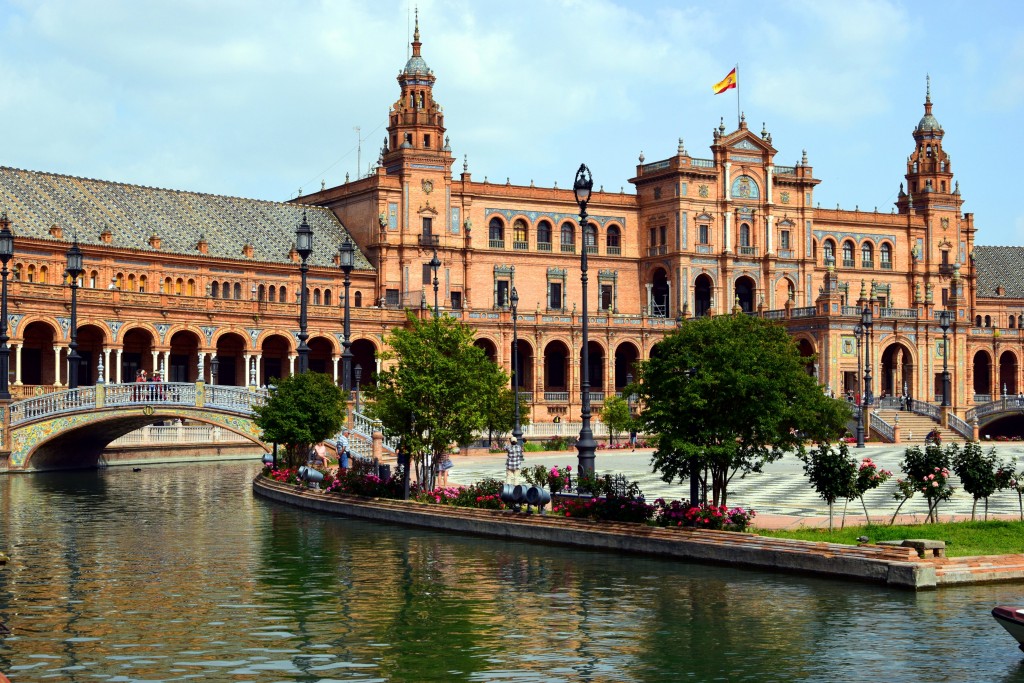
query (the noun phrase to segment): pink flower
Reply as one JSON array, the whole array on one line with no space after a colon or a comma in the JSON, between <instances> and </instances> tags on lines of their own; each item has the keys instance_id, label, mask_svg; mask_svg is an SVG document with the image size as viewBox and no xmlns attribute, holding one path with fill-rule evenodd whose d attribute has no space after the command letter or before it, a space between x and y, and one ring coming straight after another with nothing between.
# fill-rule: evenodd
<instances>
[{"instance_id":1,"label":"pink flower","mask_svg":"<svg viewBox=\"0 0 1024 683\"><path fill-rule=\"evenodd\" d=\"M937 482L932 482L932 486L934 487L938 487L939 486L939 482L935 481Z\"/></svg>"}]
</instances>

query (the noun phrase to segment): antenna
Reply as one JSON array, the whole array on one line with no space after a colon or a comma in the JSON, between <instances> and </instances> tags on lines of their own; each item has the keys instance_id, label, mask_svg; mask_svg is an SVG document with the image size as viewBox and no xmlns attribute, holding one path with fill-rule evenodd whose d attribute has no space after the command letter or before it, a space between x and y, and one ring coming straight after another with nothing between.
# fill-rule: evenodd
<instances>
[{"instance_id":1,"label":"antenna","mask_svg":"<svg viewBox=\"0 0 1024 683\"><path fill-rule=\"evenodd\" d=\"M360 176L361 170L361 126L355 126L354 129L357 134L357 180Z\"/></svg>"}]
</instances>

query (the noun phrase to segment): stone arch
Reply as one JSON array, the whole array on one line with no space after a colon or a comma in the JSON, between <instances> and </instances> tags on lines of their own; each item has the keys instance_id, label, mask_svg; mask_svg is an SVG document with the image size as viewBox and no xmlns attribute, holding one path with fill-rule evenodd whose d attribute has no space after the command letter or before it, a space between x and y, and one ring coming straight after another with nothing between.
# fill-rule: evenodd
<instances>
[{"instance_id":1,"label":"stone arch","mask_svg":"<svg viewBox=\"0 0 1024 683\"><path fill-rule=\"evenodd\" d=\"M519 391L532 393L534 389L535 365L535 356L533 346L529 340L519 336L516 344L509 343L509 373L511 378L514 374L513 384ZM518 374L514 373L516 362L514 352L518 347Z\"/></svg>"},{"instance_id":2,"label":"stone arch","mask_svg":"<svg viewBox=\"0 0 1024 683\"><path fill-rule=\"evenodd\" d=\"M991 375L992 363L992 358L988 350L981 349L975 352L973 359L973 389L975 395L982 395L990 398L992 393Z\"/></svg>"},{"instance_id":3,"label":"stone arch","mask_svg":"<svg viewBox=\"0 0 1024 683\"><path fill-rule=\"evenodd\" d=\"M713 313L713 305L714 281L711 276L706 273L701 273L694 279L694 317L702 317Z\"/></svg>"},{"instance_id":4,"label":"stone arch","mask_svg":"<svg viewBox=\"0 0 1024 683\"><path fill-rule=\"evenodd\" d=\"M376 381L378 358L378 346L371 338L361 338L352 341L351 352L353 356L351 365L353 374L350 385L355 388L355 369L358 364L361 370L360 379L361 386Z\"/></svg>"},{"instance_id":5,"label":"stone arch","mask_svg":"<svg viewBox=\"0 0 1024 683\"><path fill-rule=\"evenodd\" d=\"M734 304L738 304L743 312L753 312L755 309L755 301L757 289L756 282L749 275L744 275L737 278L734 283L735 299Z\"/></svg>"},{"instance_id":6,"label":"stone arch","mask_svg":"<svg viewBox=\"0 0 1024 683\"><path fill-rule=\"evenodd\" d=\"M144 370L151 376L155 370L153 354L157 344L158 335L147 325L140 324L132 327L122 332L121 376L122 382L130 382L134 381L139 370Z\"/></svg>"},{"instance_id":7,"label":"stone arch","mask_svg":"<svg viewBox=\"0 0 1024 683\"><path fill-rule=\"evenodd\" d=\"M587 348L588 354L587 358L588 364L588 377L590 388L590 392L600 392L604 391L607 362L606 361L607 353L604 345L600 340L589 339ZM582 352L580 358L580 367L582 371Z\"/></svg>"},{"instance_id":8,"label":"stone arch","mask_svg":"<svg viewBox=\"0 0 1024 683\"><path fill-rule=\"evenodd\" d=\"M218 376L214 379L211 374L211 379L217 384L229 386L246 386L248 382L248 372L245 366L245 354L248 348L249 338L243 331L227 330L217 334L213 341L214 352L218 359Z\"/></svg>"},{"instance_id":9,"label":"stone arch","mask_svg":"<svg viewBox=\"0 0 1024 683\"><path fill-rule=\"evenodd\" d=\"M483 350L488 359L497 364L499 361L497 353L497 345L494 340L487 337L482 336L476 338L473 343L474 345Z\"/></svg>"},{"instance_id":10,"label":"stone arch","mask_svg":"<svg viewBox=\"0 0 1024 683\"><path fill-rule=\"evenodd\" d=\"M570 354L568 345L562 340L556 339L548 342L544 348L544 389L545 393L558 392L568 392L570 385Z\"/></svg>"},{"instance_id":11,"label":"stone arch","mask_svg":"<svg viewBox=\"0 0 1024 683\"><path fill-rule=\"evenodd\" d=\"M916 377L914 373L916 365L914 345L899 337L880 352L878 363L873 363L878 370L878 376L875 385L877 389L876 394L890 396L904 395L904 388L908 396L923 399L927 398L915 396Z\"/></svg>"},{"instance_id":12,"label":"stone arch","mask_svg":"<svg viewBox=\"0 0 1024 683\"><path fill-rule=\"evenodd\" d=\"M54 348L58 339L59 325L46 319L36 319L22 325L22 342L21 361L22 365L21 378L23 383L27 385L53 385L59 382L58 369Z\"/></svg>"},{"instance_id":13,"label":"stone arch","mask_svg":"<svg viewBox=\"0 0 1024 683\"><path fill-rule=\"evenodd\" d=\"M204 336L199 332L189 329L180 329L172 334L168 332L170 365L166 369L167 376L162 379L171 382L195 382L198 378L198 354L203 345Z\"/></svg>"},{"instance_id":14,"label":"stone arch","mask_svg":"<svg viewBox=\"0 0 1024 683\"><path fill-rule=\"evenodd\" d=\"M291 375L291 366L290 357L293 352L291 341L291 335L286 336L279 333L271 333L261 338L259 347L261 356L258 364L256 381L258 386L270 384L275 379L285 379Z\"/></svg>"},{"instance_id":15,"label":"stone arch","mask_svg":"<svg viewBox=\"0 0 1024 683\"><path fill-rule=\"evenodd\" d=\"M332 359L337 349L335 344L336 340L321 335L311 336L307 343L310 350L308 358L309 366L309 370L334 376L334 369Z\"/></svg>"},{"instance_id":16,"label":"stone arch","mask_svg":"<svg viewBox=\"0 0 1024 683\"><path fill-rule=\"evenodd\" d=\"M650 287L649 314L653 317L668 317L670 310L669 303L670 291L668 274L665 268L659 266L652 271L650 275Z\"/></svg>"},{"instance_id":17,"label":"stone arch","mask_svg":"<svg viewBox=\"0 0 1024 683\"><path fill-rule=\"evenodd\" d=\"M618 344L615 349L614 362L614 386L616 390L620 390L628 384L627 375L632 375L635 381L637 377L637 371L636 366L640 358L640 349L631 341L626 341Z\"/></svg>"},{"instance_id":18,"label":"stone arch","mask_svg":"<svg viewBox=\"0 0 1024 683\"><path fill-rule=\"evenodd\" d=\"M796 290L796 285L788 275L783 275L776 280L775 289L775 297L774 308L782 308L787 301L793 301L795 306Z\"/></svg>"},{"instance_id":19,"label":"stone arch","mask_svg":"<svg viewBox=\"0 0 1024 683\"><path fill-rule=\"evenodd\" d=\"M1018 357L1016 353L1012 350L1005 350L999 356L999 388L1001 392L1000 396L1015 396L1019 391L1017 383Z\"/></svg>"},{"instance_id":20,"label":"stone arch","mask_svg":"<svg viewBox=\"0 0 1024 683\"><path fill-rule=\"evenodd\" d=\"M77 326L77 351L80 358L78 374L78 386L89 386L94 385L98 376L98 365L107 337L105 326L91 322Z\"/></svg>"},{"instance_id":21,"label":"stone arch","mask_svg":"<svg viewBox=\"0 0 1024 683\"><path fill-rule=\"evenodd\" d=\"M805 336L800 335L794 339L798 350L801 357L806 359L804 365L806 373L817 378L817 364L816 366L817 355L814 340Z\"/></svg>"}]
</instances>

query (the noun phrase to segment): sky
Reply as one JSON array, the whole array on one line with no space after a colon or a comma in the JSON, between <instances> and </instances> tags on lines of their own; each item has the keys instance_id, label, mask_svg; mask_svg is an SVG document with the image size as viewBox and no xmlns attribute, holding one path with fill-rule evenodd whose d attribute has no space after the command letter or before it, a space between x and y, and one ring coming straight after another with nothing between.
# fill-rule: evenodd
<instances>
[{"instance_id":1,"label":"sky","mask_svg":"<svg viewBox=\"0 0 1024 683\"><path fill-rule=\"evenodd\" d=\"M770 131L780 165L794 165L805 151L820 183L815 197L822 207L892 211L913 145L912 131L923 114L926 74L930 75L934 114L946 132L943 144L965 201L963 211L974 213L978 245L1024 245L1024 204L1008 186L1021 184L994 177L1016 126L1024 123L1024 2L973 1L800 0L699 2L658 0L419 0L422 55L437 77L433 94L443 108L458 177L465 162L474 179L569 188L580 162L588 163L598 187L629 192L641 152L648 163L674 155L681 137L690 155L709 159L712 131L723 118L728 132L737 128L737 90L715 96L711 86L739 65L739 104L752 131ZM0 0L0 165L159 187L281 201L356 177L375 162L385 136L388 111L400 94L396 78L409 54L413 3L406 0L178 0Z\"/></svg>"}]
</instances>

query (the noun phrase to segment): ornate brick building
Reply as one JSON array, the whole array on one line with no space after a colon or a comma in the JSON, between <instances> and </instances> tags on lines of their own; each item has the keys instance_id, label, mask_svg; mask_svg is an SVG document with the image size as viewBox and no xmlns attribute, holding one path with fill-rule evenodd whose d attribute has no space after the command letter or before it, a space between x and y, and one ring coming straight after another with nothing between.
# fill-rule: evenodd
<instances>
[{"instance_id":1,"label":"ornate brick building","mask_svg":"<svg viewBox=\"0 0 1024 683\"><path fill-rule=\"evenodd\" d=\"M953 311L949 364L954 377L952 401L958 410L1020 388L1021 318L1024 313L1024 249L975 247L973 215L961 212L962 200L929 93L911 139L900 196L890 211L820 208L814 197L818 180L806 154L796 166L779 165L768 130L713 128L709 154L693 157L680 140L673 155L636 166L634 193L596 191L591 198L589 230L581 235L572 188L523 186L475 180L453 153L417 26L410 59L398 75L399 97L391 107L387 137L373 173L288 203L231 198L0 168L0 207L7 211L17 242L11 289L12 382L22 393L60 387L67 381L68 293L62 274L68 241L76 237L86 254L78 333L85 385L96 380L101 357L109 381L130 380L137 368L164 369L170 380L193 381L218 356L220 384L262 384L295 371L298 326L296 228L305 219L315 232L309 284L311 368L339 376L343 305L337 248L350 235L359 248L351 299L354 362L369 380L388 329L403 322L406 307L429 316L436 295L439 308L474 327L479 345L504 368L512 367L511 291L519 293L520 384L532 397L533 421L579 415L580 249L587 249L590 263L590 384L596 404L625 385L633 364L685 318L742 311L785 323L822 383L837 393L860 393L858 361L870 360L876 394L907 394L933 402L941 392L943 344L937 316L944 307ZM858 346L854 330L865 305L874 313L873 333Z\"/></svg>"}]
</instances>

